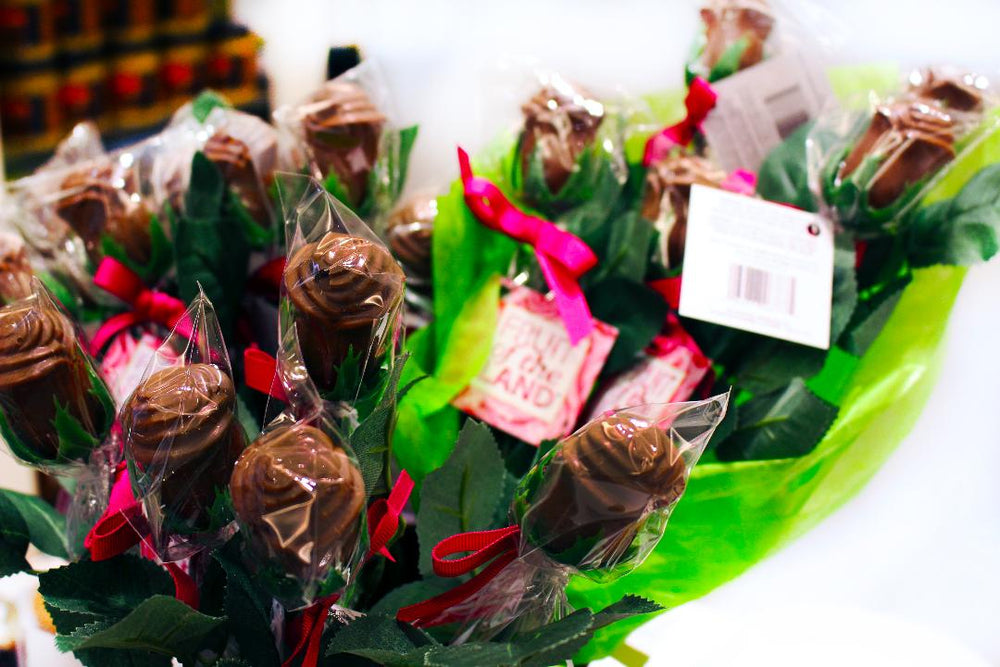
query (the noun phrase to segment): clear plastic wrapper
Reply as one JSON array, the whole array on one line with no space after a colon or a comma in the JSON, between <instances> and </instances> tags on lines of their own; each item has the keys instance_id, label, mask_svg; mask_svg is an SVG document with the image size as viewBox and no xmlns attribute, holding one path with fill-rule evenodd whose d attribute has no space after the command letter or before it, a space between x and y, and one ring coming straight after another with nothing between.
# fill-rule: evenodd
<instances>
[{"instance_id":1,"label":"clear plastic wrapper","mask_svg":"<svg viewBox=\"0 0 1000 667\"><path fill-rule=\"evenodd\" d=\"M593 93L553 72L537 71L535 92L521 104L523 121L519 131L513 162L512 185L522 200L551 219L577 206L597 199L603 207L614 201L626 179L627 173L624 157L624 124L621 109L597 98Z\"/></svg>"},{"instance_id":2,"label":"clear plastic wrapper","mask_svg":"<svg viewBox=\"0 0 1000 667\"><path fill-rule=\"evenodd\" d=\"M278 159L278 134L274 127L257 117L225 106L215 106L201 119L197 111L204 97L178 108L164 134L169 146L153 165L152 187L159 202L169 202L176 211L184 211L183 200L189 185L192 159L195 152L201 151L219 168L225 181L255 223L265 229L275 229L275 216L268 193L273 181Z\"/></svg>"},{"instance_id":3,"label":"clear plastic wrapper","mask_svg":"<svg viewBox=\"0 0 1000 667\"><path fill-rule=\"evenodd\" d=\"M375 61L367 60L338 77L327 82L299 104L280 108L274 114L276 123L294 149L285 153L293 163L284 166L294 171L305 170L321 181L328 190L381 233L385 216L400 196L405 179L409 153L416 135L416 127L400 128L395 121L389 91Z\"/></svg>"},{"instance_id":4,"label":"clear plastic wrapper","mask_svg":"<svg viewBox=\"0 0 1000 667\"><path fill-rule=\"evenodd\" d=\"M229 487L233 505L242 531L249 544L248 562L265 587L290 610L307 606L317 598L340 593L339 604L349 604L350 593L344 589L352 582L366 550L365 508L366 494L363 478L353 451L337 430L332 418L321 407L311 418L297 420L286 413L278 417L241 455L233 471Z\"/></svg>"},{"instance_id":5,"label":"clear plastic wrapper","mask_svg":"<svg viewBox=\"0 0 1000 667\"><path fill-rule=\"evenodd\" d=\"M447 622L460 622L456 641L491 637L508 628L525 632L569 611L564 589L571 574L580 574L602 583L616 579L638 566L662 536L672 511L685 489L688 477L726 411L729 395L721 395L697 402L636 406L600 415L549 449L516 488L511 514L521 531L517 557L472 597L446 610L440 618L423 620L426 625Z\"/></svg>"},{"instance_id":6,"label":"clear plastic wrapper","mask_svg":"<svg viewBox=\"0 0 1000 667\"><path fill-rule=\"evenodd\" d=\"M0 230L0 305L4 305L30 296L32 292L32 279L34 275L28 253L28 249L23 239L19 234L9 231Z\"/></svg>"},{"instance_id":7,"label":"clear plastic wrapper","mask_svg":"<svg viewBox=\"0 0 1000 667\"><path fill-rule=\"evenodd\" d=\"M86 121L76 124L67 136L57 146L52 157L39 167L38 171L48 171L61 169L104 156L106 152L97 125L92 121Z\"/></svg>"},{"instance_id":8,"label":"clear plastic wrapper","mask_svg":"<svg viewBox=\"0 0 1000 667\"><path fill-rule=\"evenodd\" d=\"M93 363L80 344L72 321L55 303L50 293L36 278L32 283L32 295L0 308L0 434L5 445L16 458L27 465L51 472L58 472L85 464L93 451L106 439L114 420L114 404Z\"/></svg>"},{"instance_id":9,"label":"clear plastic wrapper","mask_svg":"<svg viewBox=\"0 0 1000 667\"><path fill-rule=\"evenodd\" d=\"M882 100L871 94L862 109L835 109L821 118L810 133L808 144L810 182L815 183L826 211L843 227L864 237L895 231L904 213L919 200L947 171L950 164L997 126L997 116L991 112L997 102L984 76L951 68L931 68L912 72L902 91Z\"/></svg>"},{"instance_id":10,"label":"clear plastic wrapper","mask_svg":"<svg viewBox=\"0 0 1000 667\"><path fill-rule=\"evenodd\" d=\"M776 48L774 37L776 18L774 9L768 0L707 0L700 9L702 29L687 66L687 77L689 81L697 75L708 81L713 82L759 63Z\"/></svg>"},{"instance_id":11,"label":"clear plastic wrapper","mask_svg":"<svg viewBox=\"0 0 1000 667\"><path fill-rule=\"evenodd\" d=\"M233 465L247 443L238 415L235 385L226 347L212 305L203 294L192 302L186 315L190 336L179 333L180 325L171 333L147 367L142 380L125 403L120 414L125 453L136 498L141 499L151 535L151 546L163 561L176 561L205 548L219 545L236 530L224 499Z\"/></svg>"},{"instance_id":12,"label":"clear plastic wrapper","mask_svg":"<svg viewBox=\"0 0 1000 667\"><path fill-rule=\"evenodd\" d=\"M405 277L402 269L371 229L313 178L289 175L282 180L282 205L285 213L287 258L281 289L278 360L285 391L293 405L311 409L322 398L350 404L373 388L369 385L385 375L377 370L392 367L400 330Z\"/></svg>"},{"instance_id":13,"label":"clear plastic wrapper","mask_svg":"<svg viewBox=\"0 0 1000 667\"><path fill-rule=\"evenodd\" d=\"M432 242L435 220L438 213L438 203L436 194L424 192L410 196L388 216L386 242L393 255L403 268L406 275L407 287L405 295L407 307L406 314L407 326L420 326L426 323L432 310Z\"/></svg>"}]
</instances>

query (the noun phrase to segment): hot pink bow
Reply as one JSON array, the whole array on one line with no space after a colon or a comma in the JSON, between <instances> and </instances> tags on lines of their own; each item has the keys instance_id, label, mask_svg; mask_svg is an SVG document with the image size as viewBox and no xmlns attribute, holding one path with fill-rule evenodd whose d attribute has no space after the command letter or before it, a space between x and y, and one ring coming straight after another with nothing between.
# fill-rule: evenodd
<instances>
[{"instance_id":1,"label":"hot pink bow","mask_svg":"<svg viewBox=\"0 0 1000 667\"><path fill-rule=\"evenodd\" d=\"M573 345L588 335L594 327L593 317L578 282L579 278L597 264L597 257L581 239L550 222L527 214L516 208L492 182L473 175L468 154L459 147L458 155L466 202L471 211L483 224L516 240L533 246L539 264L549 287L555 295L555 302Z\"/></svg>"},{"instance_id":2,"label":"hot pink bow","mask_svg":"<svg viewBox=\"0 0 1000 667\"><path fill-rule=\"evenodd\" d=\"M665 157L675 145L683 147L690 144L710 111L715 107L717 95L706 80L696 77L691 83L685 99L686 117L678 123L668 127L651 137L646 144L643 162L645 167Z\"/></svg>"},{"instance_id":3,"label":"hot pink bow","mask_svg":"<svg viewBox=\"0 0 1000 667\"><path fill-rule=\"evenodd\" d=\"M117 334L135 325L147 322L155 322L171 329L180 324L179 330L185 335L191 335L191 323L183 320L186 310L185 304L181 300L166 294L149 289L135 272L114 258L105 257L100 264L94 277L94 284L115 296L131 306L131 311L113 316L101 325L91 341L91 352L96 355Z\"/></svg>"}]
</instances>

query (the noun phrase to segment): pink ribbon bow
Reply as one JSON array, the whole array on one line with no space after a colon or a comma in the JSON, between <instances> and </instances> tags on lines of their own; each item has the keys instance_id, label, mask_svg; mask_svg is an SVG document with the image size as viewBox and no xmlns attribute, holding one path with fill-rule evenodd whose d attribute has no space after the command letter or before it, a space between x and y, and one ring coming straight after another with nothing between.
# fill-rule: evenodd
<instances>
[{"instance_id":1,"label":"pink ribbon bow","mask_svg":"<svg viewBox=\"0 0 1000 667\"><path fill-rule=\"evenodd\" d=\"M716 103L717 95L706 80L696 77L691 83L684 102L687 112L686 117L678 123L668 127L653 136L647 141L643 162L645 167L665 157L675 146L686 146L691 143L696 132L700 130L703 122Z\"/></svg>"},{"instance_id":2,"label":"pink ribbon bow","mask_svg":"<svg viewBox=\"0 0 1000 667\"><path fill-rule=\"evenodd\" d=\"M174 297L148 288L136 273L114 258L105 257L100 264L94 277L94 284L115 296L131 306L131 311L113 316L101 325L91 341L91 352L96 356L113 337L132 326L146 322L154 322L172 329L180 323L179 331L188 337L191 333L191 322L184 320L186 309L184 302Z\"/></svg>"},{"instance_id":3,"label":"pink ribbon bow","mask_svg":"<svg viewBox=\"0 0 1000 667\"><path fill-rule=\"evenodd\" d=\"M581 239L550 222L527 214L516 208L496 186L488 180L473 175L468 155L462 148L458 148L458 156L466 203L475 216L487 227L533 247L540 267L548 285L554 294L556 307L565 325L572 344L575 345L592 331L595 322L578 282L579 278L597 264L597 257Z\"/></svg>"}]
</instances>

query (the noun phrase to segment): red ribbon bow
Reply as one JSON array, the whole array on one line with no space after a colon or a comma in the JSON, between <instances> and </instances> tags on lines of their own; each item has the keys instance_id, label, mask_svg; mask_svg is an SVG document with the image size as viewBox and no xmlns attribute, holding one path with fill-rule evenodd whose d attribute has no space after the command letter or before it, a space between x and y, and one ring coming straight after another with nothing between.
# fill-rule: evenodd
<instances>
[{"instance_id":1,"label":"red ribbon bow","mask_svg":"<svg viewBox=\"0 0 1000 667\"><path fill-rule=\"evenodd\" d=\"M250 388L261 393L266 394L280 401L287 402L287 396L278 376L277 371L277 359L253 345L244 350L244 374L245 384Z\"/></svg>"},{"instance_id":2,"label":"red ribbon bow","mask_svg":"<svg viewBox=\"0 0 1000 667\"><path fill-rule=\"evenodd\" d=\"M696 132L700 131L703 122L716 103L717 95L706 80L697 76L691 83L685 99L686 117L678 123L668 127L653 136L647 141L643 162L644 166L648 166L666 156L676 146L688 146L694 138Z\"/></svg>"},{"instance_id":3,"label":"red ribbon bow","mask_svg":"<svg viewBox=\"0 0 1000 667\"><path fill-rule=\"evenodd\" d=\"M517 557L520 543L520 528L514 525L493 530L462 533L441 540L432 550L433 570L440 577L457 577L466 574L483 565L487 565L479 574L451 590L418 603L401 608L397 613L397 619L421 627L428 627L460 620L444 614L448 609L468 599L486 585ZM445 557L466 552L468 555L452 560Z\"/></svg>"},{"instance_id":4,"label":"red ribbon bow","mask_svg":"<svg viewBox=\"0 0 1000 667\"><path fill-rule=\"evenodd\" d=\"M102 516L85 537L84 545L90 552L93 562L109 559L142 542L142 555L152 560L156 556L148 540L149 528L143 515L140 503L135 499L126 465L123 461L116 469L108 507ZM192 578L177 563L162 563L174 581L176 598L197 610L199 603L199 592Z\"/></svg>"},{"instance_id":5,"label":"red ribbon bow","mask_svg":"<svg viewBox=\"0 0 1000 667\"><path fill-rule=\"evenodd\" d=\"M488 180L473 175L468 154L458 147L458 156L466 203L475 216L486 226L534 247L539 265L549 287L554 292L556 305L574 345L592 331L595 322L577 280L597 264L597 257L581 239L550 222L527 214L516 208L506 197L497 186Z\"/></svg>"},{"instance_id":6,"label":"red ribbon bow","mask_svg":"<svg viewBox=\"0 0 1000 667\"><path fill-rule=\"evenodd\" d=\"M93 337L91 344L91 352L96 355L113 337L132 326L146 322L154 322L172 329L176 326L183 335L190 336L192 329L191 323L184 317L186 310L184 302L174 297L148 288L136 273L114 258L105 257L100 264L94 277L94 284L122 300L131 307L131 311L113 316L101 325Z\"/></svg>"}]
</instances>

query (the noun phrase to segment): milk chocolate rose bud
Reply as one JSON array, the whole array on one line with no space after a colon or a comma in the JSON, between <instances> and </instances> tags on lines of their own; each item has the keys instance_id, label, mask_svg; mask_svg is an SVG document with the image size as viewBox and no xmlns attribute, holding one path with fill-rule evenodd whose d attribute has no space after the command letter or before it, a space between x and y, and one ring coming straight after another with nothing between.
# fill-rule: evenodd
<instances>
[{"instance_id":1,"label":"milk chocolate rose bud","mask_svg":"<svg viewBox=\"0 0 1000 667\"><path fill-rule=\"evenodd\" d=\"M745 69L760 62L763 57L763 47L773 27L774 19L769 6L765 0L714 0L701 9L701 17L705 27L705 36L706 42L702 58L705 69L712 70L726 51L742 39L746 46L739 57L738 70Z\"/></svg>"},{"instance_id":2,"label":"milk chocolate rose bud","mask_svg":"<svg viewBox=\"0 0 1000 667\"><path fill-rule=\"evenodd\" d=\"M686 465L667 433L625 413L619 413L590 424L557 445L558 449L542 471L541 481L528 495L522 523L529 540L555 559L582 569L612 566L624 556L643 520L651 511L672 505L683 492L686 482Z\"/></svg>"},{"instance_id":3,"label":"milk chocolate rose bud","mask_svg":"<svg viewBox=\"0 0 1000 667\"><path fill-rule=\"evenodd\" d=\"M713 165L709 160L693 155L670 155L650 166L647 172L641 211L643 217L655 223L666 241L668 266L677 266L683 262L688 208L691 186L695 184L718 188L726 177L726 173Z\"/></svg>"},{"instance_id":4,"label":"milk chocolate rose bud","mask_svg":"<svg viewBox=\"0 0 1000 667\"><path fill-rule=\"evenodd\" d=\"M893 203L906 189L932 174L955 157L955 124L953 118L939 107L918 102L899 102L878 107L865 133L850 152L839 171L839 179L848 178L868 156L878 157L882 162L868 184L868 204L875 208L883 208Z\"/></svg>"},{"instance_id":5,"label":"milk chocolate rose bud","mask_svg":"<svg viewBox=\"0 0 1000 667\"><path fill-rule=\"evenodd\" d=\"M521 168L524 174L530 173L530 167L536 153L540 154L546 183L550 192L558 194L576 168L576 161L583 151L592 144L605 115L604 107L582 88L577 87L571 88L548 85L523 105L524 127L520 145Z\"/></svg>"},{"instance_id":6,"label":"milk chocolate rose bud","mask_svg":"<svg viewBox=\"0 0 1000 667\"><path fill-rule=\"evenodd\" d=\"M129 257L138 263L148 262L151 254L150 215L142 204L132 201L123 189L124 184L115 184L111 166L98 168L88 167L71 173L62 183L63 195L56 204L57 213L81 238L89 256L96 262L101 258L101 238L106 233L125 250Z\"/></svg>"},{"instance_id":7,"label":"milk chocolate rose bud","mask_svg":"<svg viewBox=\"0 0 1000 667\"><path fill-rule=\"evenodd\" d=\"M58 407L78 422L89 435L100 441L105 434L100 431L112 421L99 396L105 387L98 386L76 341L73 326L63 314L36 296L0 308L0 410L10 433L36 457L54 461L59 454L60 438L54 423ZM15 444L9 443L17 454Z\"/></svg>"},{"instance_id":8,"label":"milk chocolate rose bud","mask_svg":"<svg viewBox=\"0 0 1000 667\"><path fill-rule=\"evenodd\" d=\"M234 385L229 376L214 364L194 363L186 366L169 367L155 372L137 387L123 407L121 418L127 452L150 485L159 484L159 502L174 519L189 522L197 528L202 525L218 491L226 486L233 466L245 443L242 429L236 420Z\"/></svg>"},{"instance_id":9,"label":"milk chocolate rose bud","mask_svg":"<svg viewBox=\"0 0 1000 667\"><path fill-rule=\"evenodd\" d=\"M217 131L208 140L203 149L204 155L219 168L226 183L234 192L255 222L262 227L269 227L271 223L269 207L262 181L251 158L250 150L245 143L222 131Z\"/></svg>"},{"instance_id":10,"label":"milk chocolate rose bud","mask_svg":"<svg viewBox=\"0 0 1000 667\"><path fill-rule=\"evenodd\" d=\"M977 76L970 73L947 73L931 69L927 69L920 73L911 84L910 91L914 96L928 101L937 102L947 108L962 111L980 111L983 106L983 89L977 85Z\"/></svg>"},{"instance_id":11,"label":"milk chocolate rose bud","mask_svg":"<svg viewBox=\"0 0 1000 667\"><path fill-rule=\"evenodd\" d=\"M18 235L0 232L0 304L8 303L26 298L32 294L32 280L33 272L27 257L25 244Z\"/></svg>"},{"instance_id":12,"label":"milk chocolate rose bud","mask_svg":"<svg viewBox=\"0 0 1000 667\"><path fill-rule=\"evenodd\" d=\"M230 486L234 509L241 520L248 528L253 541L281 564L287 573L302 579L321 576L324 567L349 561L357 542L361 514L365 500L364 483L358 468L345 451L320 430L302 423L278 428L260 437L242 454L233 471Z\"/></svg>"},{"instance_id":13,"label":"milk chocolate rose bud","mask_svg":"<svg viewBox=\"0 0 1000 667\"><path fill-rule=\"evenodd\" d=\"M404 277L402 269L385 248L373 241L330 231L317 242L304 245L288 260L284 275L286 293L294 308L294 318L304 362L313 381L326 390L335 384L339 367L352 351L369 371L378 365L392 343L389 334L402 302Z\"/></svg>"},{"instance_id":14,"label":"milk chocolate rose bud","mask_svg":"<svg viewBox=\"0 0 1000 667\"><path fill-rule=\"evenodd\" d=\"M376 162L383 129L386 123L386 116L377 109L365 90L357 84L335 80L327 83L304 109L303 126L306 140L322 174L334 173L346 191L352 206L363 202L367 192L369 176Z\"/></svg>"},{"instance_id":15,"label":"milk chocolate rose bud","mask_svg":"<svg viewBox=\"0 0 1000 667\"><path fill-rule=\"evenodd\" d=\"M436 197L428 195L416 195L394 211L388 218L387 235L389 246L393 254L415 279L429 279L431 275L431 252L434 221L438 213Z\"/></svg>"}]
</instances>

